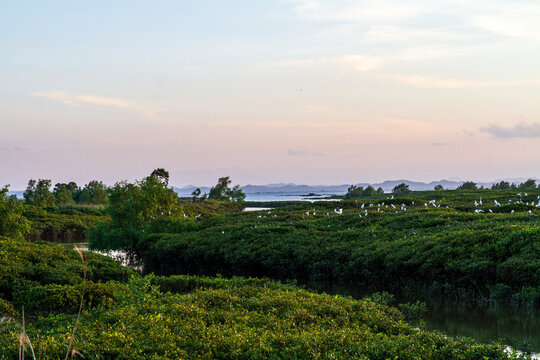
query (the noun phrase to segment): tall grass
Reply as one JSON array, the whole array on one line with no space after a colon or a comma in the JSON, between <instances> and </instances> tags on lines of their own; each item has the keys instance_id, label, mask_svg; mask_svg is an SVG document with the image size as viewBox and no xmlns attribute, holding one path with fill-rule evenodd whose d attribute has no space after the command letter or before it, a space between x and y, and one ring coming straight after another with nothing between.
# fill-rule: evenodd
<instances>
[{"instance_id":1,"label":"tall grass","mask_svg":"<svg viewBox=\"0 0 540 360\"><path fill-rule=\"evenodd\" d=\"M72 349L73 343L82 312L87 281L88 265L87 260L79 248L74 244L74 249L79 255L83 264L83 283L80 302L74 327L70 335L70 339L66 353L65 360L69 358L71 353L71 358L76 355L84 357L78 350ZM35 352L30 339L26 332L26 324L24 306L22 308L22 330L19 336L19 360L24 360L27 344L30 348L33 360L36 360ZM10 319L2 318L2 322Z\"/></svg>"}]
</instances>

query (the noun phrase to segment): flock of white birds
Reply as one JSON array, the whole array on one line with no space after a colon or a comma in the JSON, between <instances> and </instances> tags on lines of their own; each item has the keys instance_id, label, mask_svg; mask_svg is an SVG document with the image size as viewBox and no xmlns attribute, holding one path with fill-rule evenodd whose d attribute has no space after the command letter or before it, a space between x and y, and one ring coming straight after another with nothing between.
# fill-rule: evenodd
<instances>
[{"instance_id":1,"label":"flock of white birds","mask_svg":"<svg viewBox=\"0 0 540 360\"><path fill-rule=\"evenodd\" d=\"M368 209L373 212L377 212L392 211L396 213L400 211L407 211L407 205L403 203L399 206L397 206L393 203L385 204L385 202L379 203L362 203L360 206L361 211L358 215L360 218L367 217L369 213ZM512 204L523 204L530 206L540 207L540 194L535 201L525 202L523 200L523 196L527 196L526 192L523 194L519 193L520 199L516 201L510 199L505 202L499 202L493 199L495 207ZM434 199L423 203L424 208L441 208L442 205ZM266 211L266 214L257 215L257 218L267 218L268 214L271 217L277 217L278 215L273 213L272 209L266 209L260 211ZM332 213L326 212L325 216L339 215L343 215L343 208L335 208ZM475 209L474 213L493 213L493 209L489 208L487 210L479 209ZM306 211L303 213L307 216L317 216L316 208L313 208L312 211ZM473 203L475 208L477 208L483 205L482 197L478 200L474 200ZM523 213L526 214L532 214L531 209ZM442 207L447 209L451 206L443 205ZM394 200L393 195L391 198L387 198L387 200ZM410 205L416 205L413 200ZM511 210L511 214L515 213L515 210ZM200 213L196 218L201 216ZM222 235L226 232L222 231Z\"/></svg>"}]
</instances>

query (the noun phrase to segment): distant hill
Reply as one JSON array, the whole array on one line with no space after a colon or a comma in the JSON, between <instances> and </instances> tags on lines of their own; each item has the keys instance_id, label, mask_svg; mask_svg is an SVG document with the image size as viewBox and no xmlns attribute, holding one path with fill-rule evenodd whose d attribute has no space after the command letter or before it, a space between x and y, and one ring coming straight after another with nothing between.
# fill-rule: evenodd
<instances>
[{"instance_id":1,"label":"distant hill","mask_svg":"<svg viewBox=\"0 0 540 360\"><path fill-rule=\"evenodd\" d=\"M275 184L257 185L250 185L241 186L241 189L247 194L273 194L280 193L287 194L304 195L312 193L317 194L345 194L350 184L334 185L306 185L290 183L273 183ZM438 181L424 182L405 180L387 180L383 182L370 184L368 183L357 183L356 186L361 186L366 187L370 185L376 189L380 187L386 192L391 192L394 187L399 184L404 183L408 185L410 189L415 191L432 190L437 185L442 185L444 189L455 189L464 181L456 181L443 179ZM509 178L507 179L500 179L492 182L476 183L480 187L491 188L492 185L501 181L506 181L510 183L520 184L529 178ZM182 187L173 187L174 191L181 197L189 197L193 191L198 187L194 185L189 185ZM9 191L8 195L15 195L19 198L23 198L24 191ZM200 187L202 194L210 192L210 187ZM534 178L539 185L540 179Z\"/></svg>"},{"instance_id":2,"label":"distant hill","mask_svg":"<svg viewBox=\"0 0 540 360\"><path fill-rule=\"evenodd\" d=\"M247 194L281 193L298 194L321 193L333 193L338 194L347 192L347 188L351 185L343 184L345 185L308 185L286 184L269 184L267 185L249 185L241 186L241 189ZM181 196L188 196L198 187L192 186L187 186L182 188L174 187L172 188ZM209 187L200 187L202 193L208 193L210 189Z\"/></svg>"},{"instance_id":3,"label":"distant hill","mask_svg":"<svg viewBox=\"0 0 540 360\"><path fill-rule=\"evenodd\" d=\"M458 181L452 181L443 179L439 181L433 181L428 183L422 182L413 181L405 180L388 180L381 183L373 184L371 185L376 189L380 187L386 192L391 192L394 187L399 184L404 183L408 185L410 189L416 191L429 190L433 190L436 185L442 185L446 189L455 189L464 182ZM368 185L361 184L365 187Z\"/></svg>"},{"instance_id":4,"label":"distant hill","mask_svg":"<svg viewBox=\"0 0 540 360\"><path fill-rule=\"evenodd\" d=\"M249 185L241 186L241 189L247 194L272 194L279 193L292 194L327 193L341 194L346 193L350 184L334 185L306 185L290 183L276 183L278 184L256 185ZM383 182L371 184L369 183L357 183L356 186L361 186L366 187L370 185L376 189L380 187L386 192L391 192L396 185L403 183L407 184L411 190L418 191L433 190L436 185L442 185L444 189L455 189L464 182L443 179L438 181L424 182L404 180L387 180ZM512 179L503 179L490 182L481 183L477 183L478 186L489 188L495 183L502 181L502 180L518 184L527 180L527 178L514 178ZM175 186L174 189L180 196L190 196L191 192L198 187L189 185L181 188ZM208 193L210 189L209 187L200 187L202 193ZM536 179L539 184L540 179Z\"/></svg>"}]
</instances>

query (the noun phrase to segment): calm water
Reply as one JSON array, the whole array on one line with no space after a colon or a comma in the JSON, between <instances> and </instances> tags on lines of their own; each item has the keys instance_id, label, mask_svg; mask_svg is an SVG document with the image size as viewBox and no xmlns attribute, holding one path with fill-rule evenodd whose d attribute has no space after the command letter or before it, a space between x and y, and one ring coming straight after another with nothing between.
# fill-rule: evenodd
<instances>
[{"instance_id":1,"label":"calm water","mask_svg":"<svg viewBox=\"0 0 540 360\"><path fill-rule=\"evenodd\" d=\"M332 192L319 192L314 196L309 196L305 193L250 193L246 194L246 201L296 201L300 200L309 201L320 201L325 199L317 199L321 197L326 197L336 195L336 193Z\"/></svg>"},{"instance_id":2,"label":"calm water","mask_svg":"<svg viewBox=\"0 0 540 360\"><path fill-rule=\"evenodd\" d=\"M425 301L428 309L423 318L427 330L436 330L451 336L471 337L480 342L485 343L497 342L508 345L516 349L520 349L526 346L535 353L540 353L540 309L531 309L521 308L505 303L477 302L462 302L432 299ZM320 292L350 296L354 298L361 298L370 294L366 290L353 285L339 284L324 282L311 282L303 285ZM413 302L417 299L400 299L399 302ZM540 359L540 354L535 354L534 359Z\"/></svg>"}]
</instances>

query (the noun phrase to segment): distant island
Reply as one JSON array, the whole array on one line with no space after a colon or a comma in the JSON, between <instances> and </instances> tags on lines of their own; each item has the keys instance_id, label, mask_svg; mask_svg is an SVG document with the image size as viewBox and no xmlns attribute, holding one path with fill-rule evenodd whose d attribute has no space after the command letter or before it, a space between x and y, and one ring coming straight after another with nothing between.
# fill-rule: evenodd
<instances>
[{"instance_id":1,"label":"distant island","mask_svg":"<svg viewBox=\"0 0 540 360\"><path fill-rule=\"evenodd\" d=\"M247 194L265 194L286 193L302 195L309 194L315 194L323 196L330 193L337 194L345 194L351 184L331 185L306 185L290 183L277 183L279 184L256 185L247 185L239 187ZM443 179L438 181L424 182L405 180L388 180L378 183L358 183L353 185L365 187L370 186L377 188L381 188L386 192L391 192L394 187L402 183L404 183L409 186L410 190L419 191L433 190L435 186L440 185L446 189L453 190L459 187L465 181L455 181ZM518 184L528 179L525 178L514 178L512 179L500 179L489 182L476 182L478 187L490 188L494 184L504 181ZM197 187L193 185L189 185L184 187L172 187L180 196L189 196ZM199 187L203 193L209 191L210 187ZM309 197L314 195L305 195Z\"/></svg>"}]
</instances>

